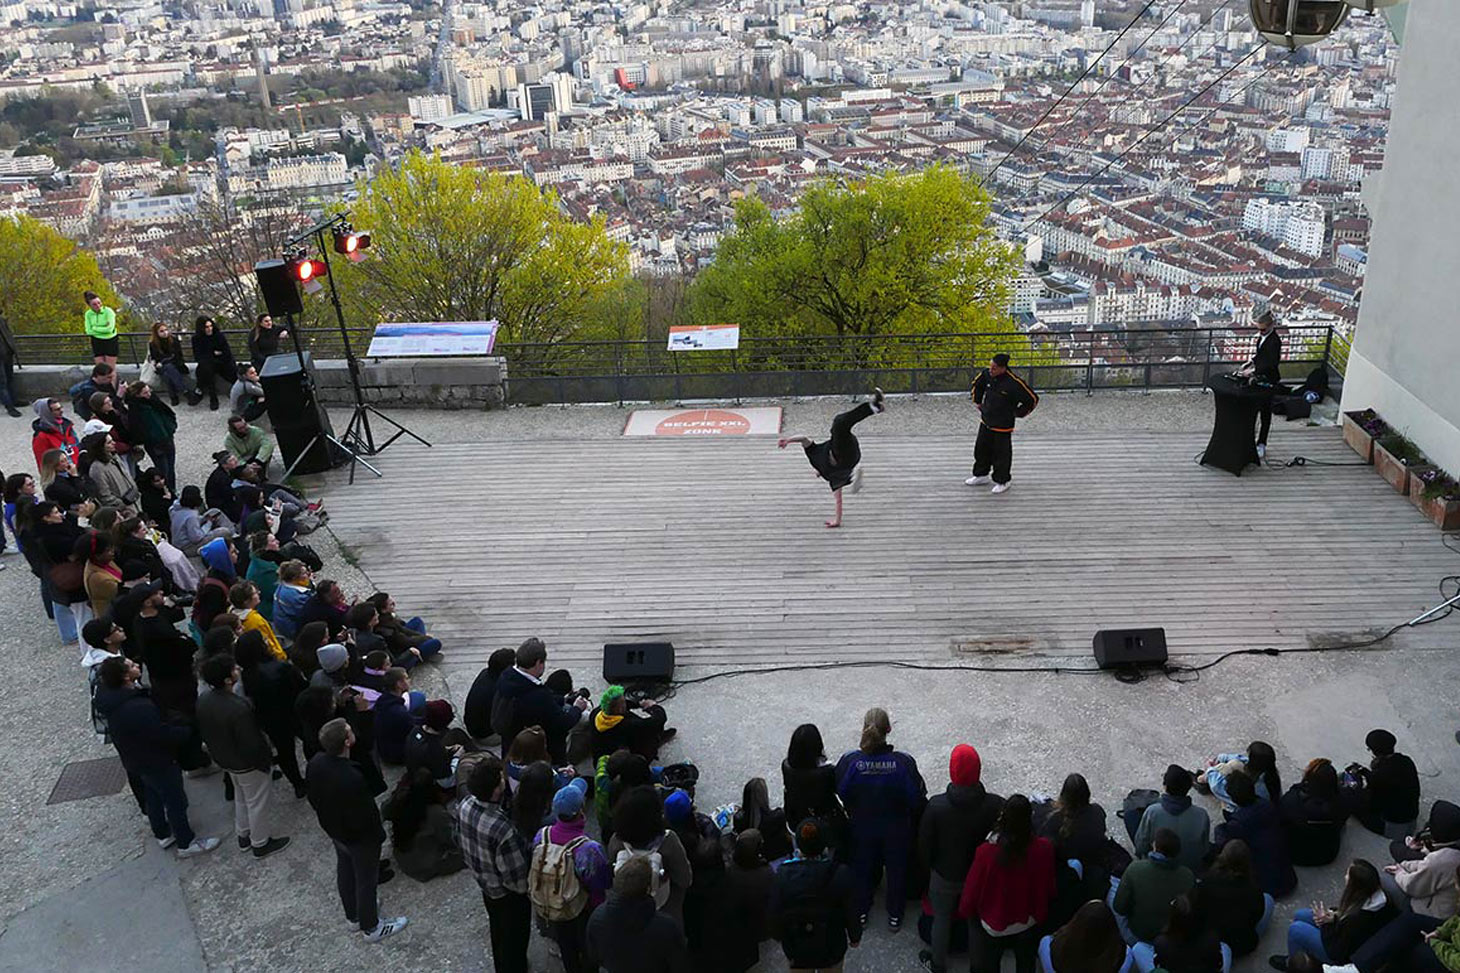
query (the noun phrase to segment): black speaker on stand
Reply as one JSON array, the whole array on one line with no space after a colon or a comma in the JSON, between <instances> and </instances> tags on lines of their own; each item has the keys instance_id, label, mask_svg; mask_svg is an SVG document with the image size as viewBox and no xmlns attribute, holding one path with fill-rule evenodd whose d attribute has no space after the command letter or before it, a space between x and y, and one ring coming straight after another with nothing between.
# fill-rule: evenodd
<instances>
[{"instance_id":1,"label":"black speaker on stand","mask_svg":"<svg viewBox=\"0 0 1460 973\"><path fill-rule=\"evenodd\" d=\"M281 317L301 313L303 309L301 297L296 283L289 273L289 264L283 260L269 260L256 263L254 270L258 286L270 315Z\"/></svg>"},{"instance_id":2,"label":"black speaker on stand","mask_svg":"<svg viewBox=\"0 0 1460 973\"><path fill-rule=\"evenodd\" d=\"M346 462L350 457L333 446L334 433L327 412L317 400L312 358L309 353L271 355L265 362L259 377L264 390L267 409L280 450L289 472L306 473L324 472Z\"/></svg>"}]
</instances>

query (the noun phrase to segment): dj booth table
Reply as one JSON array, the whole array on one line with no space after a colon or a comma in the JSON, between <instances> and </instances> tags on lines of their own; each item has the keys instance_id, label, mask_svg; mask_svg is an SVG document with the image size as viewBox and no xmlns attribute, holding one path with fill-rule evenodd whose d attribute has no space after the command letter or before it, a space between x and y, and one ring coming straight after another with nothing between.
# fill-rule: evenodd
<instances>
[{"instance_id":1,"label":"dj booth table","mask_svg":"<svg viewBox=\"0 0 1460 973\"><path fill-rule=\"evenodd\" d=\"M1278 390L1274 386L1249 384L1246 380L1225 375L1211 377L1206 386L1214 393L1216 412L1214 426L1209 443L1201 459L1201 464L1215 467L1240 476L1247 466L1259 464L1254 429L1260 407L1266 402L1270 402Z\"/></svg>"}]
</instances>

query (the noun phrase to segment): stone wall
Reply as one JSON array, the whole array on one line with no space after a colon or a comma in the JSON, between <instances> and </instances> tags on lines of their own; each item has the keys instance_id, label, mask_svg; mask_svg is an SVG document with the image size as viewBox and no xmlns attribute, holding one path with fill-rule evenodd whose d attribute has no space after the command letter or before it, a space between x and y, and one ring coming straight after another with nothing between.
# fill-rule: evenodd
<instances>
[{"instance_id":1,"label":"stone wall","mask_svg":"<svg viewBox=\"0 0 1460 973\"><path fill-rule=\"evenodd\" d=\"M362 390L367 403L388 406L409 406L458 409L495 409L505 405L506 360L495 356L433 359L360 360ZM27 365L14 372L13 391L17 404L24 410L26 403L45 396L66 397L67 389L90 375L90 366ZM315 361L318 394L324 403L334 405L354 403L346 362L342 360ZM119 363L118 369L124 383L137 379L139 368Z\"/></svg>"}]
</instances>

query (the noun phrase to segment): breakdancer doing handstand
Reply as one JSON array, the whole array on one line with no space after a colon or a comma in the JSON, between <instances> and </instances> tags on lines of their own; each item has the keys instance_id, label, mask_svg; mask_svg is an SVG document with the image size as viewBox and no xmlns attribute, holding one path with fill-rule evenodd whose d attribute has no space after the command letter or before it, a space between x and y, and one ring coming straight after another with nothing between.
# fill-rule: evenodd
<instances>
[{"instance_id":1,"label":"breakdancer doing handstand","mask_svg":"<svg viewBox=\"0 0 1460 973\"><path fill-rule=\"evenodd\" d=\"M836 528L842 525L843 487L849 487L854 494L860 490L862 480L861 455L858 441L852 430L855 425L867 417L885 410L884 394L880 388L874 388L872 399L836 416L832 422L830 439L818 444L808 437L800 436L783 438L778 441L778 447L784 449L789 443L801 444L816 474L827 481L835 497L835 517L825 522L827 528Z\"/></svg>"}]
</instances>

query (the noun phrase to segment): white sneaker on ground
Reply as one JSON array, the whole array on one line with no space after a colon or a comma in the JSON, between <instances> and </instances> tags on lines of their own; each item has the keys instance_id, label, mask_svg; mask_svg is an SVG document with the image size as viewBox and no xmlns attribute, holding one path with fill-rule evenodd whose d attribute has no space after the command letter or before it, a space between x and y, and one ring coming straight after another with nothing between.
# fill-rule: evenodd
<instances>
[{"instance_id":1,"label":"white sneaker on ground","mask_svg":"<svg viewBox=\"0 0 1460 973\"><path fill-rule=\"evenodd\" d=\"M995 484L990 492L994 494L1000 494L1009 490L1011 485L1011 484L1007 482L1005 483Z\"/></svg>"},{"instance_id":2,"label":"white sneaker on ground","mask_svg":"<svg viewBox=\"0 0 1460 973\"><path fill-rule=\"evenodd\" d=\"M196 838L192 844L185 848L179 849L178 858L188 858L210 852L219 846L220 840L214 836L205 838Z\"/></svg>"},{"instance_id":3,"label":"white sneaker on ground","mask_svg":"<svg viewBox=\"0 0 1460 973\"><path fill-rule=\"evenodd\" d=\"M863 468L859 466L854 469L853 475L849 487L849 492L854 494L861 491L863 483Z\"/></svg>"},{"instance_id":4,"label":"white sneaker on ground","mask_svg":"<svg viewBox=\"0 0 1460 973\"><path fill-rule=\"evenodd\" d=\"M402 916L391 919L382 919L375 929L364 934L366 941L373 943L378 942L404 929L408 924L407 917Z\"/></svg>"},{"instance_id":5,"label":"white sneaker on ground","mask_svg":"<svg viewBox=\"0 0 1460 973\"><path fill-rule=\"evenodd\" d=\"M164 838L157 838L156 840L160 848L165 850L174 846L176 842L175 836L168 836Z\"/></svg>"},{"instance_id":6,"label":"white sneaker on ground","mask_svg":"<svg viewBox=\"0 0 1460 973\"><path fill-rule=\"evenodd\" d=\"M1265 459L1266 451L1266 444L1260 443L1255 447L1259 461Z\"/></svg>"},{"instance_id":7,"label":"white sneaker on ground","mask_svg":"<svg viewBox=\"0 0 1460 973\"><path fill-rule=\"evenodd\" d=\"M991 476L987 475L972 476L964 480L965 485L974 486L988 484L991 480Z\"/></svg>"},{"instance_id":8,"label":"white sneaker on ground","mask_svg":"<svg viewBox=\"0 0 1460 973\"><path fill-rule=\"evenodd\" d=\"M885 393L878 387L873 387L872 405L875 411L879 413L885 411Z\"/></svg>"}]
</instances>

